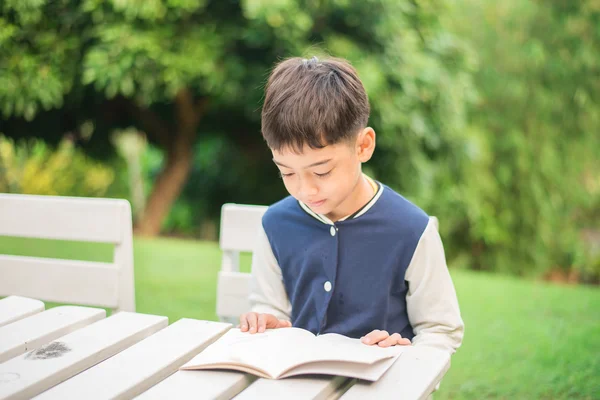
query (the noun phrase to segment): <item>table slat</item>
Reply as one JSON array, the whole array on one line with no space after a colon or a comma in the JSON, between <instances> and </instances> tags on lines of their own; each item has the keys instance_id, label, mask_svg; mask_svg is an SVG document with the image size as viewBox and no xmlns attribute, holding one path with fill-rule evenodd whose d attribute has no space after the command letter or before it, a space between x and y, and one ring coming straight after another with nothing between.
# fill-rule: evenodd
<instances>
[{"instance_id":1,"label":"table slat","mask_svg":"<svg viewBox=\"0 0 600 400\"><path fill-rule=\"evenodd\" d=\"M30 398L106 359L147 337L168 325L168 318L158 316L125 312L121 312L71 333L38 349L12 359L0 365L0 399Z\"/></svg>"},{"instance_id":2,"label":"table slat","mask_svg":"<svg viewBox=\"0 0 600 400\"><path fill-rule=\"evenodd\" d=\"M170 376L136 398L136 400L148 400L177 399L181 400L190 399L203 399L226 400L231 399L255 381L256 377L252 375L233 371L181 370Z\"/></svg>"},{"instance_id":3,"label":"table slat","mask_svg":"<svg viewBox=\"0 0 600 400\"><path fill-rule=\"evenodd\" d=\"M359 381L340 397L345 400L363 400L375 394L378 399L427 399L450 366L450 355L444 351L423 346L416 346L406 350L382 377L376 382Z\"/></svg>"},{"instance_id":4,"label":"table slat","mask_svg":"<svg viewBox=\"0 0 600 400\"><path fill-rule=\"evenodd\" d=\"M353 379L339 376L312 375L308 376L299 376L276 380L264 379L259 379L238 395L235 400L254 399L260 398L261 400L270 399L277 399L294 400L313 399L318 400L331 398L334 393Z\"/></svg>"},{"instance_id":5,"label":"table slat","mask_svg":"<svg viewBox=\"0 0 600 400\"><path fill-rule=\"evenodd\" d=\"M37 348L71 332L97 321L105 317L106 311L102 309L72 306L60 306L31 316L0 328L0 363L29 351Z\"/></svg>"},{"instance_id":6,"label":"table slat","mask_svg":"<svg viewBox=\"0 0 600 400\"><path fill-rule=\"evenodd\" d=\"M45 304L41 301L25 297L17 296L9 296L0 300L0 327L11 323L42 311L45 309Z\"/></svg>"},{"instance_id":7,"label":"table slat","mask_svg":"<svg viewBox=\"0 0 600 400\"><path fill-rule=\"evenodd\" d=\"M107 360L56 386L36 397L37 400L63 399L72 398L91 400L96 399L128 399L143 392L173 373L182 365L231 328L230 324L189 319L181 319L168 327L136 344Z\"/></svg>"}]
</instances>

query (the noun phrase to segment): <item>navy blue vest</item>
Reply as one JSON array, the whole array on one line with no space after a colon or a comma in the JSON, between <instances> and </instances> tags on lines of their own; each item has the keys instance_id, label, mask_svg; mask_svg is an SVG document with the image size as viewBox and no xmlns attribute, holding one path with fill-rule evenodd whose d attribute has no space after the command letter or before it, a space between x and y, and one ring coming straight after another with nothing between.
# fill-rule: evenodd
<instances>
[{"instance_id":1,"label":"navy blue vest","mask_svg":"<svg viewBox=\"0 0 600 400\"><path fill-rule=\"evenodd\" d=\"M282 271L284 285L292 306L292 326L303 328L316 334L339 333L350 337L359 338L375 329L386 330L390 333L399 333L404 337L412 339L414 334L407 315L406 296L408 288L405 275L419 241L428 223L428 217L422 210L388 187L380 184L383 191L377 201L363 214L358 217L336 222L332 232L332 226L307 213L293 197L288 197L269 207L262 220L263 226L275 257Z\"/></svg>"}]
</instances>

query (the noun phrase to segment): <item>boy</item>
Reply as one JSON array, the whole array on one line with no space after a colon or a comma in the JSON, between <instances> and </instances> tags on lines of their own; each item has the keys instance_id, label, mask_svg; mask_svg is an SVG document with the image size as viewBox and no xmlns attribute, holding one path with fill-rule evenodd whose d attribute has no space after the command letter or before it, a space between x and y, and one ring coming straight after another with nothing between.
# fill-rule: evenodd
<instances>
[{"instance_id":1,"label":"boy","mask_svg":"<svg viewBox=\"0 0 600 400\"><path fill-rule=\"evenodd\" d=\"M273 71L267 84L262 115L262 132L290 196L269 207L264 216L252 264L251 312L240 316L240 330L252 333L293 326L306 329L316 334L333 332L360 339L364 344L384 347L411 344L433 346L452 353L460 346L464 329L454 288L447 269L442 243L434 222L424 212L388 187L361 173L361 164L370 160L375 148L375 131L367 125L370 107L364 88L353 67L342 59L320 60L314 57L309 59L292 58L282 62Z\"/></svg>"}]
</instances>

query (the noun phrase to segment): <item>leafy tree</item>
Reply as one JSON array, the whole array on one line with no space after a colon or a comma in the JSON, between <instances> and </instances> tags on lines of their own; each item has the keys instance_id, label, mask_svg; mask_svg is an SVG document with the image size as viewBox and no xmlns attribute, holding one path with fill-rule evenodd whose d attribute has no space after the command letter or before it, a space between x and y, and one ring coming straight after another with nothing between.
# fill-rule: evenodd
<instances>
[{"instance_id":1,"label":"leafy tree","mask_svg":"<svg viewBox=\"0 0 600 400\"><path fill-rule=\"evenodd\" d=\"M164 167L157 176L138 230L143 234L156 234L192 171L194 142L203 137L225 137L232 154L239 154L231 181L256 193L275 184L274 172L268 180L257 174L266 169L268 158L259 134L259 114L261 91L268 69L282 57L328 53L350 59L358 69L370 95L373 108L372 124L379 133L380 156L370 166L373 174L437 211L435 199L440 186L460 179L460 166L466 158L465 105L471 94L469 75L473 62L461 44L441 28L438 15L447 7L444 0L367 0L359 2L344 0L246 0L239 2L218 0L4 0L0 6L0 107L5 118L4 131L12 136L37 134L51 141L69 130L92 152L107 153L108 132L116 127L134 125L145 131L165 155ZM87 144L79 126L92 120L96 130Z\"/></svg>"},{"instance_id":2,"label":"leafy tree","mask_svg":"<svg viewBox=\"0 0 600 400\"><path fill-rule=\"evenodd\" d=\"M458 246L467 252L472 268L497 269L518 274L540 273L552 268L578 268L589 279L600 276L600 270L593 272L586 267L591 262L583 257L581 233L584 229L599 229L600 181L598 177L600 140L600 30L600 8L595 0L565 2L558 0L543 1L515 0L500 2L482 2L474 0L460 0L453 12L445 14L445 22L449 29L470 42L480 59L475 81L479 92L479 101L468 109L471 121L468 128L474 145L472 152L476 155L466 174L473 177L459 184L460 203L467 205L468 213L462 217L468 236L463 236Z\"/></svg>"}]
</instances>

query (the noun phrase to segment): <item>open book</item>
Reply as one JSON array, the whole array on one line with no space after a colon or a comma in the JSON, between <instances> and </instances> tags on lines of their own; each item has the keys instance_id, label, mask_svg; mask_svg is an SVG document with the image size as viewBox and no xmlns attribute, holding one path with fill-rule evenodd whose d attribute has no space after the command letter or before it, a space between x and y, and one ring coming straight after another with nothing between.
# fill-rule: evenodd
<instances>
[{"instance_id":1,"label":"open book","mask_svg":"<svg viewBox=\"0 0 600 400\"><path fill-rule=\"evenodd\" d=\"M179 369L229 369L245 372L269 379L276 379L305 374L338 375L374 381L378 380L407 346L397 346L385 348L365 345L358 339L353 339L337 334L325 334L317 336L306 330L298 328L271 329L263 333L250 334L236 329L232 329Z\"/></svg>"}]
</instances>

